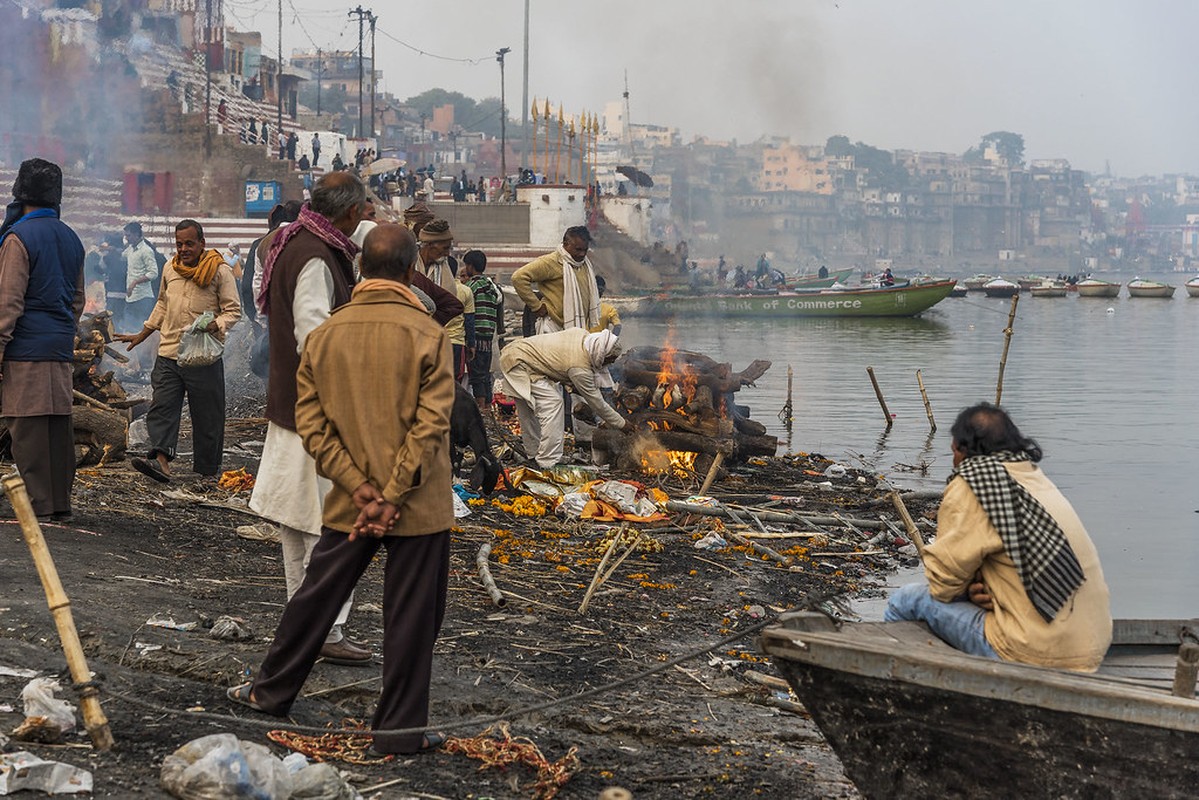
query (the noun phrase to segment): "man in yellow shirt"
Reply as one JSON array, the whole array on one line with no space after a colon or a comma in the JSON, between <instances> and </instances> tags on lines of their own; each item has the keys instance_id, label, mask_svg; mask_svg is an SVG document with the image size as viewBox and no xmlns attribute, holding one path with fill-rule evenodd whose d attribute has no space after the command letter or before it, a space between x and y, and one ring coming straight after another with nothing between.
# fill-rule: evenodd
<instances>
[{"instance_id":1,"label":"man in yellow shirt","mask_svg":"<svg viewBox=\"0 0 1199 800\"><path fill-rule=\"evenodd\" d=\"M982 657L1088 672L1096 671L1110 644L1112 629L1109 594L1095 547L1073 507L1037 466L1043 454L1038 444L1022 434L1002 408L984 403L963 410L951 428L954 468L939 510L936 540L925 548L923 558L928 585L912 584L899 589L890 597L884 620L924 620L937 635L956 648Z\"/></svg>"}]
</instances>

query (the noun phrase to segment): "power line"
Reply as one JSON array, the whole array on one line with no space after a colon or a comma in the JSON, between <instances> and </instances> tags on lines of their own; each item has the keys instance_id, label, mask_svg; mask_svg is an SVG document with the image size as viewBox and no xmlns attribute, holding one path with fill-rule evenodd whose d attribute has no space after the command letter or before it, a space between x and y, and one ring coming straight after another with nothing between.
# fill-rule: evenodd
<instances>
[{"instance_id":1,"label":"power line","mask_svg":"<svg viewBox=\"0 0 1199 800\"><path fill-rule=\"evenodd\" d=\"M382 28L378 28L377 32L390 39L394 42L420 55L440 60L461 63L467 63L473 65L477 65L485 61L489 61L495 57L491 54L477 58L461 58L445 56L429 52L408 43L383 30Z\"/></svg>"}]
</instances>

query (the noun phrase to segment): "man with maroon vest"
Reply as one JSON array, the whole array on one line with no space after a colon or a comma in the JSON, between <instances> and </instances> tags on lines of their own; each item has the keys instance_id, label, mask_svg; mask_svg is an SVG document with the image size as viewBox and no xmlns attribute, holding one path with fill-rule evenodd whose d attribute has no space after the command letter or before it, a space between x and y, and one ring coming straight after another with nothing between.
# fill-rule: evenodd
<instances>
[{"instance_id":1,"label":"man with maroon vest","mask_svg":"<svg viewBox=\"0 0 1199 800\"><path fill-rule=\"evenodd\" d=\"M355 280L353 261L359 249L350 239L366 211L367 197L364 185L353 173L343 171L326 174L315 185L310 202L303 207L297 220L279 230L264 257L257 308L268 319L269 361L266 415L269 421L264 451L249 507L280 526L288 600L302 584L313 548L320 537L323 501L331 482L317 474L314 460L305 450L296 429L297 372L304 343L309 333L349 300ZM352 604L352 595L343 605L320 653L329 662L350 665L368 665L372 659L371 651L348 640L342 630Z\"/></svg>"}]
</instances>

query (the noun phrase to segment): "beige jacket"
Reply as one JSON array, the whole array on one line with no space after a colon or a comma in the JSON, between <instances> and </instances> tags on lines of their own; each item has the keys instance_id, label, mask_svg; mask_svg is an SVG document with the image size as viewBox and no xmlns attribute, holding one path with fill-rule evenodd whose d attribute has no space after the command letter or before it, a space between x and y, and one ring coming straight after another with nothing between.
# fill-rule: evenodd
<instances>
[{"instance_id":1,"label":"beige jacket","mask_svg":"<svg viewBox=\"0 0 1199 800\"><path fill-rule=\"evenodd\" d=\"M241 317L242 313L236 282L228 265L222 262L212 282L204 288L176 272L169 264L164 268L160 292L156 303L144 326L152 330L159 330L161 337L157 354L165 358L177 359L180 336L205 310L214 312L219 330L215 337L223 342L228 331Z\"/></svg>"},{"instance_id":2,"label":"beige jacket","mask_svg":"<svg viewBox=\"0 0 1199 800\"><path fill-rule=\"evenodd\" d=\"M399 519L389 535L413 536L443 532L454 525L449 452L449 419L455 393L451 351L447 335L427 312L392 290L362 291L308 336L297 377L296 427L321 474L335 483L325 500L323 521L326 526L349 533L358 514L351 495L363 482L369 482L399 508Z\"/></svg>"},{"instance_id":3,"label":"beige jacket","mask_svg":"<svg viewBox=\"0 0 1199 800\"><path fill-rule=\"evenodd\" d=\"M518 340L504 347L500 354L500 366L506 382L513 393L532 405L531 383L543 378L556 382L570 385L601 419L614 428L623 429L627 421L605 401L595 381L595 373L588 354L583 345L583 339L590 334L581 328L572 328L562 331L538 335Z\"/></svg>"},{"instance_id":4,"label":"beige jacket","mask_svg":"<svg viewBox=\"0 0 1199 800\"><path fill-rule=\"evenodd\" d=\"M1086 581L1050 623L1045 622L1033 606L994 526L964 479L957 477L947 485L938 515L936 540L925 548L924 563L932 596L947 603L964 594L975 573L980 572L993 600L994 608L985 615L985 638L1004 660L1089 672L1097 669L1111 643L1112 629L1109 594L1096 549L1070 503L1040 469L1029 461L1004 464L1013 478L1049 511L1062 529L1081 565Z\"/></svg>"},{"instance_id":5,"label":"beige jacket","mask_svg":"<svg viewBox=\"0 0 1199 800\"><path fill-rule=\"evenodd\" d=\"M564 289L563 282L563 264L557 250L540 257L517 269L512 275L511 281L515 290L525 304L535 312L545 307L550 317L561 326L563 322ZM582 308L589 308L591 300L590 281L580 274L578 281ZM535 282L543 297L538 299L532 286Z\"/></svg>"}]
</instances>

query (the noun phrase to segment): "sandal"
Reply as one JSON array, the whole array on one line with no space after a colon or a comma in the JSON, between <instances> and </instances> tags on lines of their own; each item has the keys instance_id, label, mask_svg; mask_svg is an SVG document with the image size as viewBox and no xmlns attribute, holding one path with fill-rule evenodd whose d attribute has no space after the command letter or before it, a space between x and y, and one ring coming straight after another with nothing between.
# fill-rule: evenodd
<instances>
[{"instance_id":1,"label":"sandal","mask_svg":"<svg viewBox=\"0 0 1199 800\"><path fill-rule=\"evenodd\" d=\"M267 713L257 702L252 699L252 682L239 685L227 688L226 695L229 700L258 712Z\"/></svg>"},{"instance_id":2,"label":"sandal","mask_svg":"<svg viewBox=\"0 0 1199 800\"><path fill-rule=\"evenodd\" d=\"M157 461L153 459L133 458L130 463L135 470L161 483L170 483L171 477L161 469Z\"/></svg>"}]
</instances>

